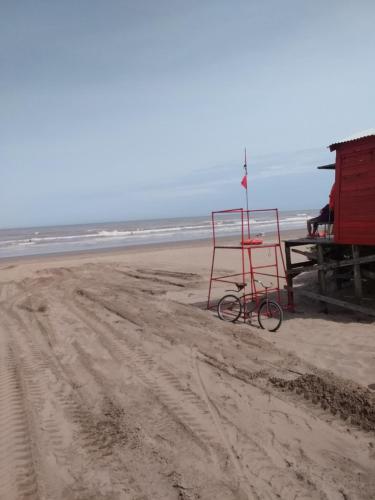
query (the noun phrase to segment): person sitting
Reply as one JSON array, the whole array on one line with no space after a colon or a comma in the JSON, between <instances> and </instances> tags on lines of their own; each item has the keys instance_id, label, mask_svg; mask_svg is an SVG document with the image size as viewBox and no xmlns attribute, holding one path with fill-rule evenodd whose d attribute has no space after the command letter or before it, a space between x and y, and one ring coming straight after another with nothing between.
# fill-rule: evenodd
<instances>
[{"instance_id":1,"label":"person sitting","mask_svg":"<svg viewBox=\"0 0 375 500\"><path fill-rule=\"evenodd\" d=\"M335 182L331 189L329 197L329 203L323 207L320 211L320 215L314 218L307 220L307 225L308 237L312 238L316 236L319 224L332 224L334 221L334 215L335 193Z\"/></svg>"},{"instance_id":2,"label":"person sitting","mask_svg":"<svg viewBox=\"0 0 375 500\"><path fill-rule=\"evenodd\" d=\"M319 224L328 224L333 222L334 217L333 210L332 212L328 203L320 211L319 216L307 220L308 237L312 238L316 236Z\"/></svg>"},{"instance_id":3,"label":"person sitting","mask_svg":"<svg viewBox=\"0 0 375 500\"><path fill-rule=\"evenodd\" d=\"M336 194L335 182L334 182L331 189L329 196L329 207L333 215L334 210L335 200L335 192Z\"/></svg>"}]
</instances>

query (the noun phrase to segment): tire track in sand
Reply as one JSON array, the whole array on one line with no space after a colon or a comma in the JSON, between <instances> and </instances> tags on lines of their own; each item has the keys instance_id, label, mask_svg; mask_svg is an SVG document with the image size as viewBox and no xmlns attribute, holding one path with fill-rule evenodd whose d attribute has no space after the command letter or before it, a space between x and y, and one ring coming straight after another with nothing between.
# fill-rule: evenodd
<instances>
[{"instance_id":1,"label":"tire track in sand","mask_svg":"<svg viewBox=\"0 0 375 500\"><path fill-rule=\"evenodd\" d=\"M50 369L50 365L33 342L31 338L32 334L25 320L14 309L2 314L2 318L12 336L13 349L17 360L18 373L22 379L23 391L23 401L27 409L29 425L29 435L32 442L34 459L37 464L38 482L41 498L51 498L58 499L63 498L64 491L73 487L74 481L69 471L69 443L65 443L59 429L63 424L63 410L58 400L54 396L54 391L50 392L51 382L57 382ZM80 493L88 493L83 489Z\"/></svg>"},{"instance_id":2,"label":"tire track in sand","mask_svg":"<svg viewBox=\"0 0 375 500\"><path fill-rule=\"evenodd\" d=\"M106 332L112 333L120 344L127 347L128 362L133 363L135 372L151 389L172 411L181 421L184 425L189 424L190 428L202 441L207 440L212 452L220 450L221 455L224 453L231 463L237 477L242 490L246 490L249 498L256 498L256 489L262 490L262 498L272 498L279 495L283 498L303 499L326 498L326 494L314 485L298 481L292 473L275 465L264 449L248 436L241 435L246 442L241 444L246 452L246 464L250 462L251 467L244 467L226 437L225 426L233 428L233 424L229 422L222 422L222 416L213 404L205 391L202 379L197 383L201 390L200 396L189 389L183 387L176 375L156 363L153 358L142 349L139 343L124 335L124 330L116 324L109 323L106 319L98 315L98 311L88 307L89 304L101 307L106 314L111 313L127 321L126 315L116 309L113 304L108 305L105 300L96 297L91 293L86 294L81 292L77 298L80 306L88 317L103 325L102 340ZM138 334L132 317L127 325L128 329ZM189 401L202 413L189 411L188 406ZM190 425L192 412L198 425L194 428ZM263 389L254 384L256 390ZM129 349L132 355L129 358ZM256 485L257 489L251 486Z\"/></svg>"},{"instance_id":3,"label":"tire track in sand","mask_svg":"<svg viewBox=\"0 0 375 500\"><path fill-rule=\"evenodd\" d=\"M108 442L107 436L97 432L101 422L80 402L74 396L72 388L53 357L48 355L33 338L33 328L29 328L26 319L20 315L13 304L13 310L6 313L6 320L12 333L18 352L22 352L22 369L24 376L25 393L22 401L29 400L31 412L37 420L32 427L44 430L32 440L39 445L40 473L43 477L43 485L48 485L48 493L43 498L62 499L65 491L70 490L72 498L99 498L100 476L104 469L111 478L108 494L122 494L121 498L128 500L146 498L130 474L123 475L126 468L123 463L119 462L113 452L112 442ZM63 446L59 430L62 418L73 431L73 441ZM55 456L57 469L50 470L49 465L43 458L51 453ZM78 465L80 472L72 475L70 471L74 466L74 458L79 454ZM49 413L45 411L45 394L48 394ZM92 484L86 485L84 479L78 476L86 474ZM23 312L24 317L30 315L32 320L34 314ZM61 476L66 481L61 483ZM51 375L54 382L51 386ZM57 413L59 418L54 418Z\"/></svg>"},{"instance_id":4,"label":"tire track in sand","mask_svg":"<svg viewBox=\"0 0 375 500\"><path fill-rule=\"evenodd\" d=\"M18 370L13 351L2 334L1 339L0 388L0 426L1 430L0 445L0 498L5 500L17 500L25 498L35 500L39 498L38 484L33 455L33 449L24 397L24 390L20 374Z\"/></svg>"},{"instance_id":5,"label":"tire track in sand","mask_svg":"<svg viewBox=\"0 0 375 500\"><path fill-rule=\"evenodd\" d=\"M4 282L1 286L0 293L0 304L4 304L10 299L19 296L21 290L21 294L23 294L24 293L21 287L16 282L12 281L8 282Z\"/></svg>"},{"instance_id":6,"label":"tire track in sand","mask_svg":"<svg viewBox=\"0 0 375 500\"><path fill-rule=\"evenodd\" d=\"M314 494L310 488L305 489L290 477L285 477L285 471L275 466L267 455L254 441L248 442L246 448L248 460L250 454L254 465L251 470L244 470L232 447L228 442L219 413L214 410L205 390L202 398L189 389L184 388L177 377L166 369L157 365L152 357L142 350L139 344L124 336L124 332L98 315L98 313L88 306L87 301L100 306L104 309L119 317L120 313L111 305L111 309L91 294L87 295L80 293L78 299L80 310L75 309L75 313L91 328L97 331L102 343L110 342L109 349L112 354L121 352L121 357L129 363L140 380L151 389L158 398L181 422L183 426L199 437L201 441L206 442L214 459L218 450L229 458L238 480L237 489L246 498L257 498L257 486L262 492L263 498L274 498L275 494L285 498L304 499L311 499ZM131 320L126 327L134 330L134 324ZM108 333L112 334L116 340L108 339ZM202 389L202 379L199 384ZM219 465L217 458L215 463Z\"/></svg>"},{"instance_id":7,"label":"tire track in sand","mask_svg":"<svg viewBox=\"0 0 375 500\"><path fill-rule=\"evenodd\" d=\"M70 325L75 324L81 334L83 327L90 333L90 336L86 336L82 339L80 334L75 340L72 340L71 345L74 349L78 357L77 361L93 379L106 399L111 400L116 408L122 409L121 402L119 403L112 379L104 374L97 366L87 350L88 346L86 342L90 337L90 345L92 349L100 347L103 348L118 365L114 368L117 374L121 365L124 366L124 356L119 353L118 344L111 342L111 338L106 331L98 329L95 331L91 325L87 324L86 317L76 310L76 306L70 301L65 302L59 298L59 303L60 313L63 317L68 319ZM138 456L134 450L132 460L128 463L128 459L124 458L126 466L134 477L142 484L147 484L149 478L145 472L147 468L139 467L139 462L131 463ZM128 448L133 448L134 443L132 434L136 435L139 428L137 425L129 425L125 422L125 428L123 428L124 422L120 422L121 426L119 434L116 438L124 436L124 441ZM167 408L168 412L163 414L163 428L171 424L172 419L167 418L171 411ZM140 352L139 356L143 359L145 363L154 364L150 357L145 358ZM151 469L155 467L155 457L153 454L150 458ZM201 448L207 453L207 443L199 443ZM161 474L161 478L165 481L165 476L157 468L153 471L157 474ZM94 324L98 323L95 318L90 312L90 317L94 319ZM150 493L150 498L154 498L155 493ZM131 365L133 374L135 373L133 364ZM38 321L45 322L38 317ZM165 410L165 404L161 405ZM191 432L189 429L189 435L191 438ZM139 379L140 372L136 377ZM172 422L175 423L175 417ZM57 336L56 332L53 337ZM167 376L170 374L166 372Z\"/></svg>"},{"instance_id":8,"label":"tire track in sand","mask_svg":"<svg viewBox=\"0 0 375 500\"><path fill-rule=\"evenodd\" d=\"M244 436L241 432L242 442L242 454L245 450L246 456L246 462L250 459L251 471L255 492L258 488L262 493L262 498L274 498L275 492L278 498L292 498L296 500L310 500L314 498L325 498L325 495L311 488L302 489L301 485L289 475L285 474L285 470L274 465L264 449L248 436ZM241 460L229 439L226 431L226 427L233 427L233 423L224 418L219 409L210 397L209 393L206 388L199 366L200 358L200 354L196 349L192 349L192 364L202 395L205 400L217 428L226 444L232 464L237 469L240 480L244 481L248 472L245 468ZM264 488L268 485L268 490Z\"/></svg>"},{"instance_id":9,"label":"tire track in sand","mask_svg":"<svg viewBox=\"0 0 375 500\"><path fill-rule=\"evenodd\" d=\"M180 383L175 376L163 368L156 368L156 362L136 344L129 339L125 339L122 333L86 305L80 296L77 300L79 307L70 299L65 306L85 325L96 334L99 342L110 354L115 359L121 364L125 361L137 377L154 395L173 417L200 445L204 450L210 454L213 462L217 462L217 455L213 452L213 448L219 449L221 445L212 429L212 422L207 420L209 413L201 399L190 390L182 388ZM133 322L129 321L128 326L135 331ZM103 306L103 310L109 311L107 307Z\"/></svg>"}]
</instances>

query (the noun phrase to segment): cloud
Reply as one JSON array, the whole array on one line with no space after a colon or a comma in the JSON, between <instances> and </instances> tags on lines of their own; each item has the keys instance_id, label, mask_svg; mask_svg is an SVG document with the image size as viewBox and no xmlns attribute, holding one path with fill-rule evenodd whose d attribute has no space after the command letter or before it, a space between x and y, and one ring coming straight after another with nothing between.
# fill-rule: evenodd
<instances>
[{"instance_id":1,"label":"cloud","mask_svg":"<svg viewBox=\"0 0 375 500\"><path fill-rule=\"evenodd\" d=\"M143 184L135 190L143 193L147 192L158 198L176 198L182 196L195 196L223 191L223 187L238 186L241 180L243 173L242 165L231 162L224 165L217 165L196 170L188 174L165 178ZM279 177L293 177L306 175L316 172L316 167L323 164L332 162L332 154L322 148L313 148L297 151L268 154L255 156L248 161L248 172L249 182Z\"/></svg>"},{"instance_id":2,"label":"cloud","mask_svg":"<svg viewBox=\"0 0 375 500\"><path fill-rule=\"evenodd\" d=\"M120 220L155 217L166 217L207 214L212 210L242 206L245 201L245 193L240 184L243 173L243 165L232 161L201 168L186 174L177 169L175 175L147 177L143 180L128 178L126 182L116 182L115 176L108 176L101 187L92 185L89 179L84 187L79 183L67 186L55 185L46 190L46 185L42 183L37 197L35 190L25 190L10 215L8 210L1 211L8 216L0 224L9 226L16 225L27 213L27 218L23 225L30 225L108 220ZM259 155L250 158L248 162L249 180L249 198L251 208L278 207L282 209L305 208L318 208L324 205L329 192L332 172L328 171L317 171L316 166L332 162L332 154L319 147L306 150ZM2 201L11 204L11 190L4 194ZM53 207L55 212L52 220L46 207ZM35 214L31 214L30 206ZM45 214L42 218L39 213Z\"/></svg>"}]
</instances>

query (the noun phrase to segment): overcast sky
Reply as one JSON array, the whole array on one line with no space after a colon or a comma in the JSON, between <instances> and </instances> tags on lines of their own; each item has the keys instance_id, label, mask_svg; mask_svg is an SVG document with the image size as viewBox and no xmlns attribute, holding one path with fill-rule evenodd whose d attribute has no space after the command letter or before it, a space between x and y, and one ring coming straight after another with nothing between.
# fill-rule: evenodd
<instances>
[{"instance_id":1,"label":"overcast sky","mask_svg":"<svg viewBox=\"0 0 375 500\"><path fill-rule=\"evenodd\" d=\"M168 216L204 215L212 210L244 206L244 191L241 184L244 145L248 151L250 204L252 208L278 207L282 209L316 208L325 203L332 179L332 172L315 170L317 165L334 161L326 146L338 139L375 126L375 29L375 0L232 0L136 0L64 0L0 1L0 227L90 222Z\"/></svg>"}]
</instances>

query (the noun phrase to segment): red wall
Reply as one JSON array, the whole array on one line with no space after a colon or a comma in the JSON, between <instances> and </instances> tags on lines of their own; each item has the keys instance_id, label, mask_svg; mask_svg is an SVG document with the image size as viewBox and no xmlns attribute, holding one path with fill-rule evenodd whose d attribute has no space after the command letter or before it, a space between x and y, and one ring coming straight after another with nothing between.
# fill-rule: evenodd
<instances>
[{"instance_id":1,"label":"red wall","mask_svg":"<svg viewBox=\"0 0 375 500\"><path fill-rule=\"evenodd\" d=\"M332 150L336 149L336 184L334 238L337 243L369 245L375 245L375 135L354 141L331 146Z\"/></svg>"}]
</instances>

